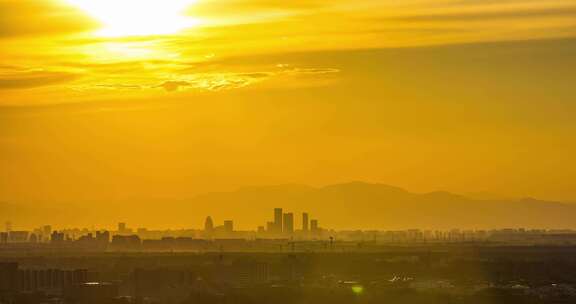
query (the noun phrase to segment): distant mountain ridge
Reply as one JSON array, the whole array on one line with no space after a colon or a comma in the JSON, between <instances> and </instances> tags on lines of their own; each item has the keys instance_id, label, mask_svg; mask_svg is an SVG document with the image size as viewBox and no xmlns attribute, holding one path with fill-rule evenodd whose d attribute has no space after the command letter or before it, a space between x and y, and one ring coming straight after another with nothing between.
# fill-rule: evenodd
<instances>
[{"instance_id":1,"label":"distant mountain ridge","mask_svg":"<svg viewBox=\"0 0 576 304\"><path fill-rule=\"evenodd\" d=\"M34 205L0 204L0 221L11 220L30 225L66 223L67 225L112 226L119 221L126 221L137 227L152 225L158 227L201 227L205 216L211 215L217 224L225 219L232 219L240 229L255 229L272 220L273 208L282 207L287 212L294 212L296 217L296 228L300 228L300 212L308 212L312 218L318 219L323 227L339 229L449 229L532 228L560 229L571 228L576 229L576 204L532 199L475 199L462 195L441 191L425 193L413 193L398 187L375 183L350 182L319 187L294 184L244 187L235 191L206 193L189 199L176 199L122 202L88 203L72 205L53 204L48 208Z\"/></svg>"},{"instance_id":2,"label":"distant mountain ridge","mask_svg":"<svg viewBox=\"0 0 576 304\"><path fill-rule=\"evenodd\" d=\"M400 188L383 184L359 182L342 183L318 188L298 185L289 185L254 187L246 188L231 192L211 193L196 197L191 203L202 205L206 204L224 206L241 205L258 217L266 216L270 217L272 207L283 207L289 211L308 212L314 217L318 217L329 227L373 229L394 229L417 228L445 229L458 228L467 229L522 227L539 228L576 228L576 205L567 203L531 199L509 200L482 200L442 191L419 194L410 192Z\"/></svg>"}]
</instances>

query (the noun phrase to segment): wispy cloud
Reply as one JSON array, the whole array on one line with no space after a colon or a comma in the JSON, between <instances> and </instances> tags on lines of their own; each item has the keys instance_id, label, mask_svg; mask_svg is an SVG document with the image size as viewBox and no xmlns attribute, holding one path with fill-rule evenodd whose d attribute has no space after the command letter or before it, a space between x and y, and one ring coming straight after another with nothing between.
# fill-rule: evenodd
<instances>
[{"instance_id":1,"label":"wispy cloud","mask_svg":"<svg viewBox=\"0 0 576 304\"><path fill-rule=\"evenodd\" d=\"M0 0L0 38L9 38L27 36L44 36L84 32L95 28L98 26L95 22L85 17L78 11L69 6L65 5L63 1L45 0Z\"/></svg>"},{"instance_id":2,"label":"wispy cloud","mask_svg":"<svg viewBox=\"0 0 576 304\"><path fill-rule=\"evenodd\" d=\"M576 6L569 9L565 7L559 8L523 9L518 10L496 11L471 12L449 13L412 15L397 17L391 19L402 21L421 21L444 22L449 22L460 21L458 22L476 21L506 20L524 18L542 18L555 17L576 18Z\"/></svg>"},{"instance_id":3,"label":"wispy cloud","mask_svg":"<svg viewBox=\"0 0 576 304\"><path fill-rule=\"evenodd\" d=\"M79 75L65 72L60 72L36 70L24 70L4 69L0 69L0 90L17 89L26 89L70 82L80 77Z\"/></svg>"}]
</instances>

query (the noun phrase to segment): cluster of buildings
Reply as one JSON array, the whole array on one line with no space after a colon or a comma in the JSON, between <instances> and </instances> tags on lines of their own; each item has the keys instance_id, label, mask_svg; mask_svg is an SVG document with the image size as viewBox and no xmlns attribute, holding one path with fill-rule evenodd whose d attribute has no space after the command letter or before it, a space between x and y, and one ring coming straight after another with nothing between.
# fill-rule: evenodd
<instances>
[{"instance_id":1,"label":"cluster of buildings","mask_svg":"<svg viewBox=\"0 0 576 304\"><path fill-rule=\"evenodd\" d=\"M18 263L14 262L0 262L0 303L47 303L64 304L68 303L75 304L94 304L119 303L117 298L119 293L118 285L114 283L93 282L89 281L87 269L34 268L20 268Z\"/></svg>"},{"instance_id":2,"label":"cluster of buildings","mask_svg":"<svg viewBox=\"0 0 576 304\"><path fill-rule=\"evenodd\" d=\"M257 227L259 232L265 232L269 234L276 235L291 235L299 231L295 231L294 218L294 213L284 213L282 208L274 208L274 216L273 221L266 222L266 227L262 226ZM299 232L305 235L309 234L313 235L317 235L319 232L318 219L310 219L308 213L304 212L301 219L301 229Z\"/></svg>"},{"instance_id":3,"label":"cluster of buildings","mask_svg":"<svg viewBox=\"0 0 576 304\"><path fill-rule=\"evenodd\" d=\"M284 213L282 208L274 208L273 221L268 222L265 226L259 226L256 231L242 231L234 229L234 220L225 220L222 225L215 225L214 221L210 215L206 218L203 229L159 230L150 230L145 228L131 229L124 222L118 223L117 229L114 231L87 229L73 229L53 230L52 226L46 225L29 231L12 229L12 224L7 222L5 231L0 233L0 245L29 243L30 244L48 244L59 245L73 242L81 245L86 244L98 244L102 246L107 243L122 243L139 242L139 240L160 240L166 238L189 238L201 240L226 239L275 239L279 238L305 240L322 238L325 231L319 227L317 219L309 219L309 213L302 213L301 229L295 228L294 213Z\"/></svg>"},{"instance_id":4,"label":"cluster of buildings","mask_svg":"<svg viewBox=\"0 0 576 304\"><path fill-rule=\"evenodd\" d=\"M6 224L6 231L0 233L0 249L26 249L65 248L95 251L119 251L128 250L159 251L216 251L229 250L250 251L317 250L340 248L348 250L393 244L474 243L555 244L571 245L576 243L576 231L567 230L516 229L470 230L455 229L442 231L413 229L403 230L330 230L321 228L317 219L313 219L307 212L301 213L301 218L297 221L293 212L286 212L281 208L273 208L272 220L254 230L248 231L235 229L234 220L226 220L220 225L216 225L212 217L208 216L205 220L203 229L157 230L151 230L144 228L133 229L123 222L119 223L116 230L73 229L55 230L49 225L42 226L31 231L13 230L11 222Z\"/></svg>"},{"instance_id":5,"label":"cluster of buildings","mask_svg":"<svg viewBox=\"0 0 576 304\"><path fill-rule=\"evenodd\" d=\"M274 208L273 221L268 221L265 226L258 226L255 236L257 237L294 238L295 236L299 239L307 239L317 237L320 235L321 229L318 224L318 219L310 219L309 214L306 212L302 213L301 224L301 229L297 229L295 223L295 217L293 212L284 213L282 208ZM205 221L204 230L204 235L208 238L215 236L230 236L235 232L234 228L234 224L232 220L225 220L223 225L215 226L212 217L208 216Z\"/></svg>"},{"instance_id":6,"label":"cluster of buildings","mask_svg":"<svg viewBox=\"0 0 576 304\"><path fill-rule=\"evenodd\" d=\"M294 282L297 278L297 270L293 259L275 265L273 273L270 262L251 258L244 258L224 261L221 257L213 261L206 262L201 265L180 265L176 267L156 266L145 263L138 267L125 263L116 268L100 271L94 269L95 265L86 264L93 269L79 269L29 267L23 267L17 262L0 262L0 303L8 303L17 304L21 303L84 304L118 304L141 303L180 303L198 293L206 293L220 287L231 288L246 288L265 285L273 282ZM97 280L104 275L114 277L114 280Z\"/></svg>"}]
</instances>

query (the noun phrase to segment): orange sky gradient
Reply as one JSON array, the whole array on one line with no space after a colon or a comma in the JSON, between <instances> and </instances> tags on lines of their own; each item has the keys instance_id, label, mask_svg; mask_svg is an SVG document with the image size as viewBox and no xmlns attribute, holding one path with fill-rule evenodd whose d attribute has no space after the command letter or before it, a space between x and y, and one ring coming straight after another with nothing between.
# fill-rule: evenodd
<instances>
[{"instance_id":1,"label":"orange sky gradient","mask_svg":"<svg viewBox=\"0 0 576 304\"><path fill-rule=\"evenodd\" d=\"M100 7L91 6L90 0L0 0L0 202L56 202L111 201L188 198L204 192L236 189L243 186L293 183L317 186L354 180L388 183L416 191L488 192L503 197L533 196L545 199L575 201L576 109L574 86L576 67L576 3L572 0L332 0L275 1L271 0L187 0L103 1Z\"/></svg>"}]
</instances>

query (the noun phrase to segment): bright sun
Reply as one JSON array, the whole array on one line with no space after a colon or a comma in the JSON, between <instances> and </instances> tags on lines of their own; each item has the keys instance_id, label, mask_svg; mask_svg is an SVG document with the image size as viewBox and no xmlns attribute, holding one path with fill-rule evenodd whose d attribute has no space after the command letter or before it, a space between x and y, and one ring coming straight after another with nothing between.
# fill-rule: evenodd
<instances>
[{"instance_id":1,"label":"bright sun","mask_svg":"<svg viewBox=\"0 0 576 304\"><path fill-rule=\"evenodd\" d=\"M184 14L185 10L197 0L66 0L84 11L103 24L103 28L98 34L109 37L119 37L170 34L175 33L181 30L196 25L197 21Z\"/></svg>"}]
</instances>

